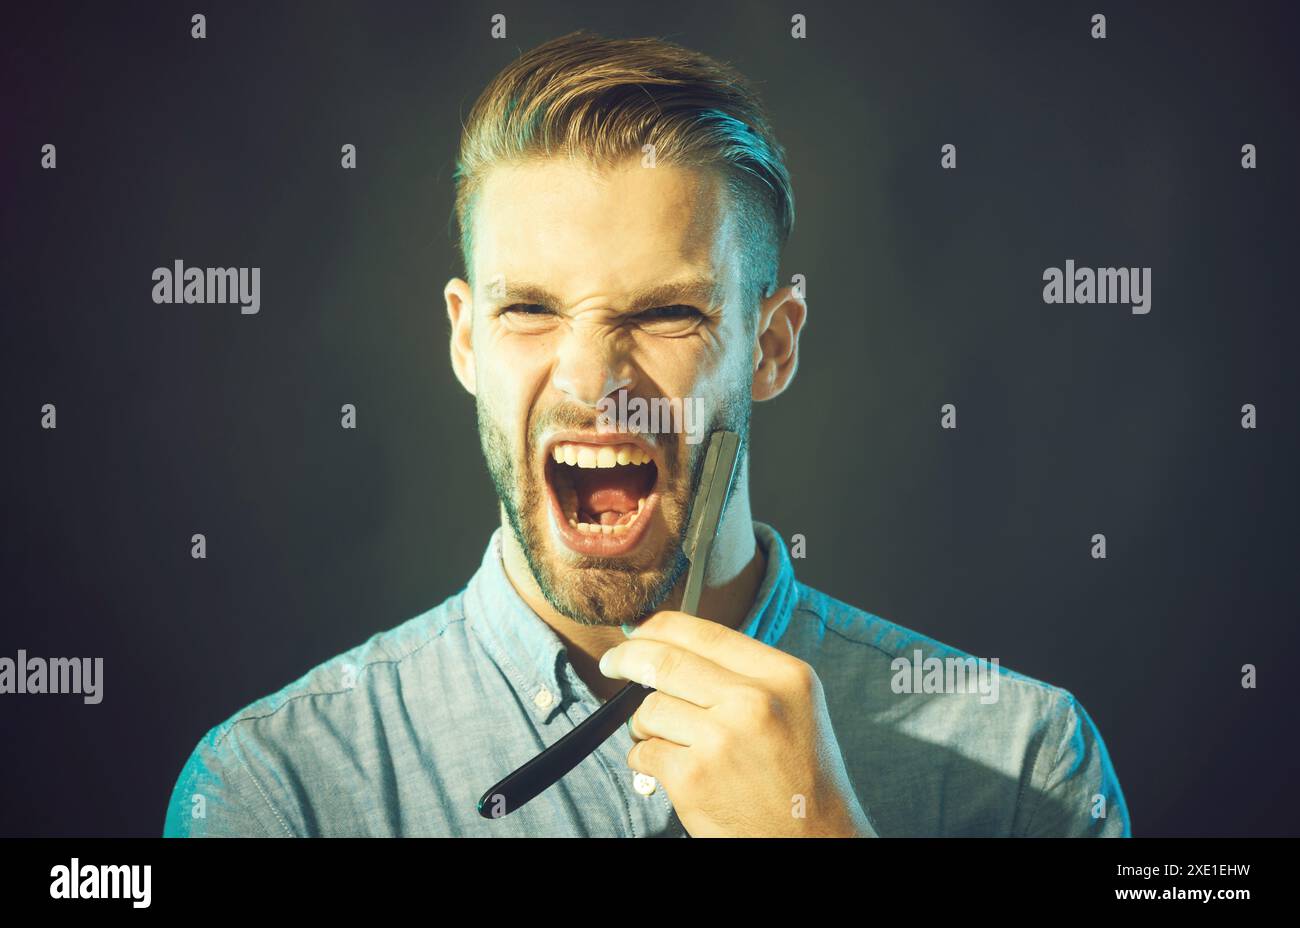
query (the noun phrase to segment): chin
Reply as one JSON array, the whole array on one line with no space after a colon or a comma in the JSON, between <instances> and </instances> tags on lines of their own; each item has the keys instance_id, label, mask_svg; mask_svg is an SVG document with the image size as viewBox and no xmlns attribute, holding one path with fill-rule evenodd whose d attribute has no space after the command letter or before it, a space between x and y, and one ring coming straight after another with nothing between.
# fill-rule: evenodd
<instances>
[{"instance_id":1,"label":"chin","mask_svg":"<svg viewBox=\"0 0 1300 928\"><path fill-rule=\"evenodd\" d=\"M684 559L671 556L675 549L666 533L654 531L646 534L655 536L653 547L649 537L640 541L639 558L595 558L588 556L577 557L563 545L551 540L540 545L542 550L528 553L542 594L556 611L579 624L591 626L613 626L635 623L657 609L667 597L681 573L675 562ZM644 557L649 563L637 564Z\"/></svg>"}]
</instances>

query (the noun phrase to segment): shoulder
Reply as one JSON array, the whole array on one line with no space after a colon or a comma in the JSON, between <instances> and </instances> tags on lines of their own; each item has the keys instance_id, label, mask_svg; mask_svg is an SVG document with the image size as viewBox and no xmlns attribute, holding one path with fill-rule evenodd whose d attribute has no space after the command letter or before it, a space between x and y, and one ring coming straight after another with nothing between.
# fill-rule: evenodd
<instances>
[{"instance_id":1,"label":"shoulder","mask_svg":"<svg viewBox=\"0 0 1300 928\"><path fill-rule=\"evenodd\" d=\"M442 668L460 663L465 643L463 590L440 604L323 662L280 689L249 704L207 731L191 752L175 783L165 818L164 835L179 836L246 834L286 836L313 832L313 822L303 818L301 797L312 789L314 772L353 763L354 744L380 738L385 728L402 713L401 691L411 687L435 689L429 681L442 677Z\"/></svg>"},{"instance_id":2,"label":"shoulder","mask_svg":"<svg viewBox=\"0 0 1300 928\"><path fill-rule=\"evenodd\" d=\"M349 704L374 698L399 684L401 676L416 672L427 659L437 660L439 649L454 649L464 641L464 615L461 602L462 591L437 606L395 627L375 634L360 644L319 664L294 681L237 711L213 730L215 744L219 749L233 732L256 728L269 728L300 715L348 711Z\"/></svg>"},{"instance_id":3,"label":"shoulder","mask_svg":"<svg viewBox=\"0 0 1300 928\"><path fill-rule=\"evenodd\" d=\"M1100 731L1070 690L1005 667L997 655L974 655L797 582L794 607L777 646L807 661L818 674L846 761L867 776L879 776L882 766L902 765L912 779L910 802L939 803L950 820L927 822L937 833L1030 834L1128 834L1127 809ZM947 795L953 788L965 794L960 799ZM892 795L881 802L904 801Z\"/></svg>"},{"instance_id":4,"label":"shoulder","mask_svg":"<svg viewBox=\"0 0 1300 928\"><path fill-rule=\"evenodd\" d=\"M899 675L905 670L912 671L919 660L923 683L927 660L936 659L940 664L931 664L929 670L942 671L946 682L950 667L965 672L985 670L996 675L999 692L998 703L1008 696L1034 713L1045 714L1061 709L1074 698L1062 688L1006 667L996 655L976 655L940 641L921 632L836 599L801 582L796 582L796 600L780 646L802 657L821 671L862 681L885 682L885 690L893 695L909 681Z\"/></svg>"}]
</instances>

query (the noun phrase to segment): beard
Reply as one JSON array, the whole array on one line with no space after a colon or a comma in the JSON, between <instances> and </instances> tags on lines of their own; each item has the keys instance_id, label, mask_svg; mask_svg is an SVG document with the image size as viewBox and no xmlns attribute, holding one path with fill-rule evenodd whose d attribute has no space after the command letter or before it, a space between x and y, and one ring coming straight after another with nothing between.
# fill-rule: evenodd
<instances>
[{"instance_id":1,"label":"beard","mask_svg":"<svg viewBox=\"0 0 1300 928\"><path fill-rule=\"evenodd\" d=\"M746 455L752 402L749 381L741 381L714 411L703 440L693 446L675 431L655 434L664 452L666 471L659 479L660 503L654 516L664 524L667 533L657 533L653 523L635 550L624 556L608 558L576 555L553 538L549 524L549 501L545 475L538 473L535 465L540 437L553 428L597 431L597 413L590 408L563 403L538 411L526 431L525 446L520 453L512 449L507 435L493 416L481 389L476 395L476 409L481 445L495 490L534 579L545 599L558 613L584 626L610 626L634 623L660 608L690 566L683 547L695 496L701 479L709 434L718 429L734 430L740 436L739 457ZM665 537L656 551L653 538ZM686 447L686 461L680 454Z\"/></svg>"}]
</instances>

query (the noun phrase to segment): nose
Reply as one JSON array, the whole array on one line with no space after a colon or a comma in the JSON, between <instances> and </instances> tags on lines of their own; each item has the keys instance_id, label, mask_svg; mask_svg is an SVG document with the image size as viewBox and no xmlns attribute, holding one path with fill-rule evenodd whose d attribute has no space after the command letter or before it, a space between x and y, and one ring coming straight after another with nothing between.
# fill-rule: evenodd
<instances>
[{"instance_id":1,"label":"nose","mask_svg":"<svg viewBox=\"0 0 1300 928\"><path fill-rule=\"evenodd\" d=\"M582 333L576 326L564 338L559 348L552 376L552 386L576 403L595 408L609 395L633 385L632 366L625 352L618 344L622 339L608 333Z\"/></svg>"}]
</instances>

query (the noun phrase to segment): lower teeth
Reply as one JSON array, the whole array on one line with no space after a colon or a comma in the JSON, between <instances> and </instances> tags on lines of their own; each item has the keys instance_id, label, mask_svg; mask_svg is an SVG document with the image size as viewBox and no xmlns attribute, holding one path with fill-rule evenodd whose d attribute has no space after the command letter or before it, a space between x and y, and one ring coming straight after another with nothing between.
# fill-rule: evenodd
<instances>
[{"instance_id":1,"label":"lower teeth","mask_svg":"<svg viewBox=\"0 0 1300 928\"><path fill-rule=\"evenodd\" d=\"M578 521L577 512L569 514L568 519L570 525L580 532L586 534L623 535L636 522L644 508L645 498L638 500L637 510L627 522L615 525L605 525L582 521Z\"/></svg>"}]
</instances>

